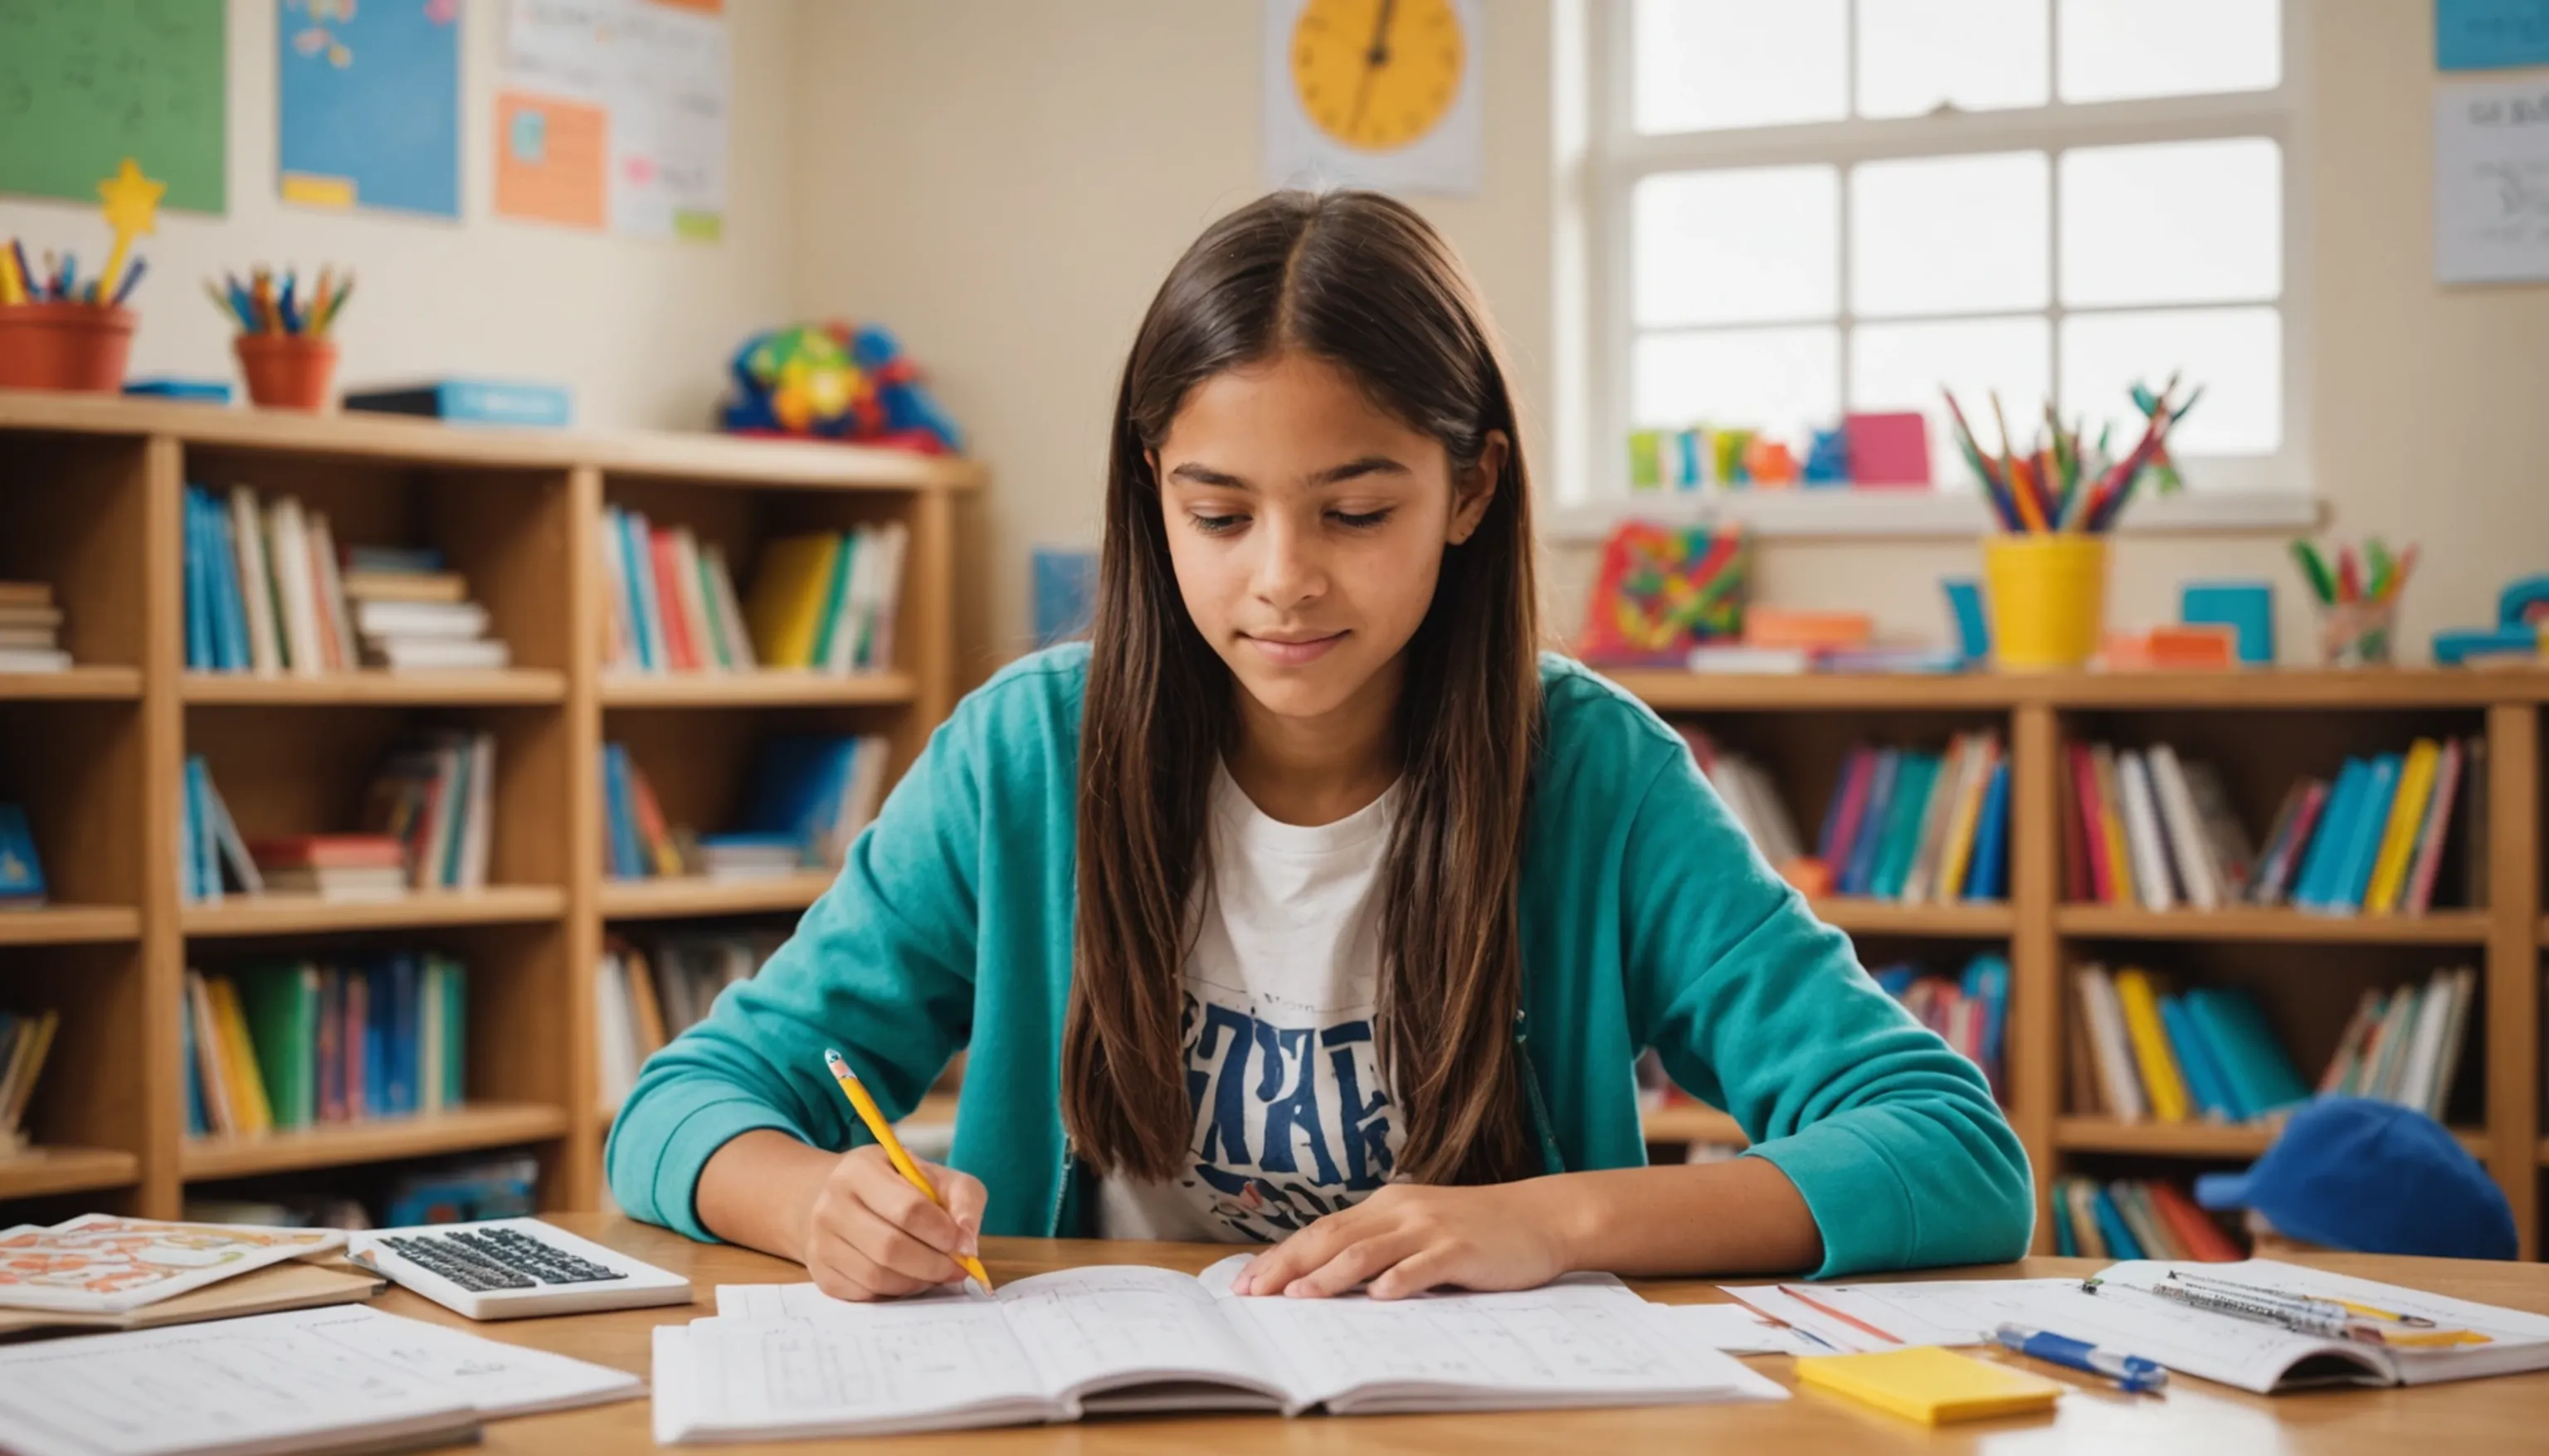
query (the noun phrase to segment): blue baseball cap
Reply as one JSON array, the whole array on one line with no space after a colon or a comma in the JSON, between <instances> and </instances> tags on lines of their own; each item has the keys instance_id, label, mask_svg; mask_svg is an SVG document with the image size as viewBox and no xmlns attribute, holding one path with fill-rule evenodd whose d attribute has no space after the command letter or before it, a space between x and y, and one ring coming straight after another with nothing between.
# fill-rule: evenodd
<instances>
[{"instance_id":1,"label":"blue baseball cap","mask_svg":"<svg viewBox=\"0 0 2549 1456\"><path fill-rule=\"evenodd\" d=\"M2201 1175L2195 1182L2195 1199L2208 1210L2255 1210L2286 1235L2337 1249L2372 1253L2506 1260L2516 1258L2516 1234L2507 1199L2482 1166L2443 1127L2421 1112L2382 1101L2353 1097L2324 1097L2295 1113L2274 1144L2245 1173Z\"/></svg>"}]
</instances>

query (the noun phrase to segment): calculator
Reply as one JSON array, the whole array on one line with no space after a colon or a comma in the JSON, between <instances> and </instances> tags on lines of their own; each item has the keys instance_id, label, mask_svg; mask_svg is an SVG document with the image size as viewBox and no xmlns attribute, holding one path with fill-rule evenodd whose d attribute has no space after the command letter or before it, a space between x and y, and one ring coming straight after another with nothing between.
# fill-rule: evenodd
<instances>
[{"instance_id":1,"label":"calculator","mask_svg":"<svg viewBox=\"0 0 2549 1456\"><path fill-rule=\"evenodd\" d=\"M513 1218L472 1223L410 1227L349 1233L349 1255L394 1282L470 1319L483 1320L595 1312L686 1303L693 1297L689 1279L582 1238L533 1218Z\"/></svg>"}]
</instances>

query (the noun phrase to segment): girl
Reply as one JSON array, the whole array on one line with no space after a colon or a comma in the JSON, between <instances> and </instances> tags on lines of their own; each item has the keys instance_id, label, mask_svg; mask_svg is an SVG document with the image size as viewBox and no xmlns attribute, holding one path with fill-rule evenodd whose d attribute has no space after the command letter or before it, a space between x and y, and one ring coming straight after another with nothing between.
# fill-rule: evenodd
<instances>
[{"instance_id":1,"label":"girl","mask_svg":"<svg viewBox=\"0 0 2549 1456\"><path fill-rule=\"evenodd\" d=\"M1277 193L1214 224L1172 269L1134 340L1114 410L1094 641L1027 657L964 700L893 793L833 886L765 968L650 1061L614 1127L607 1159L615 1198L633 1216L801 1260L823 1290L851 1300L901 1296L955 1279L981 1233L1263 1241L1241 1292L1302 1296L1530 1287L1576 1268L1638 1273L1846 1271L2004 1260L2025 1251L2033 1214L2028 1163L1976 1069L1897 1007L1760 859L1669 730L1629 695L1567 661L1540 655L1530 502L1512 397L1482 305L1450 248L1407 207L1370 193ZM823 1067L824 1047L838 1045L893 1116L910 1109L958 1047L971 1047L951 1167L928 1169L947 1207L923 1200L870 1144ZM1650 1046L1678 1083L1734 1114L1752 1142L1747 1156L1709 1165L1645 1167L1632 1062Z\"/></svg>"}]
</instances>

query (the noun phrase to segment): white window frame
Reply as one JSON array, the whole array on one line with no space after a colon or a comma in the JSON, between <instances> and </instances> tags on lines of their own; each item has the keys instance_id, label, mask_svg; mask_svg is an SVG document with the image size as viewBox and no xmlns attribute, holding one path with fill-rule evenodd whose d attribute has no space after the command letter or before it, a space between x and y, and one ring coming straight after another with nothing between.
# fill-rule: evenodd
<instances>
[{"instance_id":1,"label":"white window frame","mask_svg":"<svg viewBox=\"0 0 2549 1456\"><path fill-rule=\"evenodd\" d=\"M1941 318L2045 317L2052 326L2052 377L2059 390L2061 303L2059 289L2060 152L2072 147L2263 136L2281 146L2282 209L2282 443L2274 456L2182 459L2212 484L2171 497L2137 500L2124 526L2138 532L2313 529L2323 515L2309 465L2312 359L2308 109L2309 0L2282 0L2282 81L2272 90L2021 108L1647 136L1635 128L1631 0L1560 0L1555 40L1558 178L1559 489L1552 529L1560 539L1600 539L1621 519L1741 521L1762 535L1853 537L1967 536L1989 527L1982 497L1945 481L1935 491L1629 491L1627 461L1634 343L1632 198L1641 179L1662 172L1827 163L1841 167L1840 307L1831 318L1747 320L1738 327L1835 323L1841 329L1841 394L1846 410L1850 380L1849 166L1882 159L2031 150L2050 154L2047 308L1937 316ZM2048 87L2058 73L2059 0L2048 0ZM1852 0L1843 60L1854 99L1856 17ZM2215 305L2173 304L2079 312L2128 313Z\"/></svg>"}]
</instances>

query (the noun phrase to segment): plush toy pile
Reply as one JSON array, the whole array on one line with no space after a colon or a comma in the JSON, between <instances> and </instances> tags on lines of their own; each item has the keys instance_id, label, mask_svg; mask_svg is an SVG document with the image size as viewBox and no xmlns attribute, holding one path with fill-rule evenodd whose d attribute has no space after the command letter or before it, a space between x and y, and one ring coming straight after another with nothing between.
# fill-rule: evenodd
<instances>
[{"instance_id":1,"label":"plush toy pile","mask_svg":"<svg viewBox=\"0 0 2549 1456\"><path fill-rule=\"evenodd\" d=\"M903 356L897 340L883 327L833 321L798 324L762 332L747 340L731 361L731 391L720 407L720 427L730 433L827 439L907 449L929 454L961 454L962 433L928 390L916 365Z\"/></svg>"}]
</instances>

